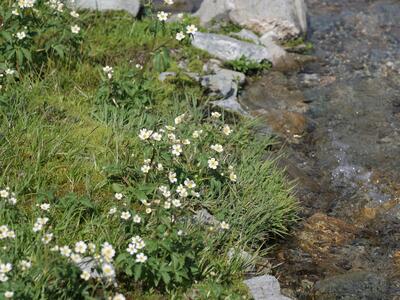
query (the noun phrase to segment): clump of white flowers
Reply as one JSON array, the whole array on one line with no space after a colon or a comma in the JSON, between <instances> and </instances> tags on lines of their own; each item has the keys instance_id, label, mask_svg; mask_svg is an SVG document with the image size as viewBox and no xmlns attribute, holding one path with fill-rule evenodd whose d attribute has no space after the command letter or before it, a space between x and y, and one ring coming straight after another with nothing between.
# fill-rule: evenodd
<instances>
[{"instance_id":1,"label":"clump of white flowers","mask_svg":"<svg viewBox=\"0 0 400 300\"><path fill-rule=\"evenodd\" d=\"M11 192L9 187L5 187L7 188L0 190L0 199L6 201L8 204L15 205L17 202L16 194L13 192Z\"/></svg>"}]
</instances>

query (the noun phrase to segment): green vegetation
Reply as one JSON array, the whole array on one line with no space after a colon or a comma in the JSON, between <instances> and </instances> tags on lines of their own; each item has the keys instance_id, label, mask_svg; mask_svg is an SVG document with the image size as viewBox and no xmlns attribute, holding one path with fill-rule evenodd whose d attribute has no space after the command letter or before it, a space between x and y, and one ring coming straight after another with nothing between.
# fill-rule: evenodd
<instances>
[{"instance_id":1,"label":"green vegetation","mask_svg":"<svg viewBox=\"0 0 400 300\"><path fill-rule=\"evenodd\" d=\"M242 57L236 60L230 61L225 64L227 67L239 72L241 72L247 75L256 75L262 72L262 71L271 69L272 65L270 62L266 61L259 62L250 60L243 56Z\"/></svg>"},{"instance_id":2,"label":"green vegetation","mask_svg":"<svg viewBox=\"0 0 400 300\"><path fill-rule=\"evenodd\" d=\"M291 39L282 43L282 46L290 51L290 50L294 51L295 50L298 52L305 53L311 52L313 49L313 45L311 42L305 41L303 37L299 37L297 38ZM300 48L299 49L296 50L296 48ZM298 47L302 46L301 48Z\"/></svg>"},{"instance_id":3,"label":"green vegetation","mask_svg":"<svg viewBox=\"0 0 400 300\"><path fill-rule=\"evenodd\" d=\"M69 30L79 47L69 48L58 35L47 41L47 50L37 56L42 34L31 22L28 33L37 32L27 46L31 59L20 61L14 56L0 52L0 155L0 299L12 296L19 299L247 299L247 291L240 283L247 266L254 261L271 239L287 234L289 226L296 221L297 204L281 171L276 168L274 161L263 159L273 141L266 137L255 137L252 124L234 115L212 109L205 94L198 84L189 80L157 81L159 71L176 70L179 60L188 59L190 65L198 67L205 56L190 48L188 30L191 20L168 24L149 15L138 21L123 13L103 14L80 12L79 31L69 28L78 22L68 9L62 8L62 30ZM10 13L12 0L0 3L3 30L24 31L16 20L7 21L5 14L12 18L24 18ZM193 216L200 210L207 210L215 217L210 222L200 221ZM7 44L8 54L21 47L12 34ZM253 255L250 262L231 249L244 249ZM58 24L60 15L46 14L47 22ZM38 11L50 9L43 0L33 4ZM185 37L180 43L174 36L183 30ZM33 14L32 7L25 7L23 14ZM64 45L62 52L52 50L58 45Z\"/></svg>"}]
</instances>

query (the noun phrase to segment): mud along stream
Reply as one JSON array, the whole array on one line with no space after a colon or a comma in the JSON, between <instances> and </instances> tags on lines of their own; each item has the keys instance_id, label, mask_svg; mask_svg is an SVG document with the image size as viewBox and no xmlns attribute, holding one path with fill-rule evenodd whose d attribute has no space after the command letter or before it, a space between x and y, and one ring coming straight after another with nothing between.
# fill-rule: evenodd
<instances>
[{"instance_id":1,"label":"mud along stream","mask_svg":"<svg viewBox=\"0 0 400 300\"><path fill-rule=\"evenodd\" d=\"M241 96L241 104L253 114L265 119L266 129L280 135L286 143L287 157L281 161L291 178L297 180L296 192L304 208L302 214L304 220L295 231L292 238L278 246L272 256L276 273L286 294L302 299L400 299L400 0L308 0L311 32L309 38L314 43L317 61L304 66L300 72L271 72L249 84Z\"/></svg>"}]
</instances>

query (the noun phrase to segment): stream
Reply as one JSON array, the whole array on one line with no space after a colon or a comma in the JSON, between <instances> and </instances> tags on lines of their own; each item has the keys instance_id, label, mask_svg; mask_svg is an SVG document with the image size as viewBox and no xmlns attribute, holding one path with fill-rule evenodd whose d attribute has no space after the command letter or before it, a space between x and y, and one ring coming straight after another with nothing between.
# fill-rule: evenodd
<instances>
[{"instance_id":1,"label":"stream","mask_svg":"<svg viewBox=\"0 0 400 300\"><path fill-rule=\"evenodd\" d=\"M250 113L265 120L266 130L276 133L284 139L287 155L281 162L291 179L296 180L296 193L303 207L301 224L296 228L291 238L280 243L271 256L275 272L285 295L299 299L400 299L400 0L308 0L310 28L309 39L313 44L316 61L306 64L300 71L284 73L273 71L250 83L243 92L240 100Z\"/></svg>"}]
</instances>

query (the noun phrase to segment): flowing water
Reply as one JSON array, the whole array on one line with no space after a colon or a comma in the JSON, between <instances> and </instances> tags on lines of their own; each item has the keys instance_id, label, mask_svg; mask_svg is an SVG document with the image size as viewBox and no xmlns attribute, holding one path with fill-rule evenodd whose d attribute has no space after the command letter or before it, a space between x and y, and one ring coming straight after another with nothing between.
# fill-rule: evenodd
<instances>
[{"instance_id":1,"label":"flowing water","mask_svg":"<svg viewBox=\"0 0 400 300\"><path fill-rule=\"evenodd\" d=\"M288 156L282 162L291 177L298 182L296 191L304 209L302 213L304 220L289 241L282 242L271 258L276 266L275 271L287 295L302 299L400 299L400 0L308 0L310 19L310 39L314 45L317 61L306 65L300 72L282 73L271 72L249 85L242 95L241 102L252 114L264 118L269 130L278 134L286 141Z\"/></svg>"}]
</instances>

